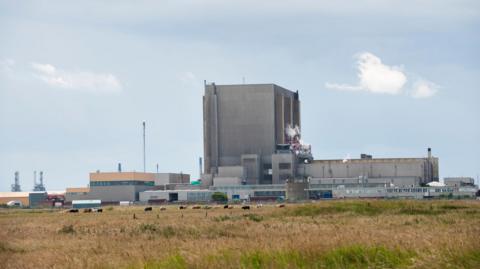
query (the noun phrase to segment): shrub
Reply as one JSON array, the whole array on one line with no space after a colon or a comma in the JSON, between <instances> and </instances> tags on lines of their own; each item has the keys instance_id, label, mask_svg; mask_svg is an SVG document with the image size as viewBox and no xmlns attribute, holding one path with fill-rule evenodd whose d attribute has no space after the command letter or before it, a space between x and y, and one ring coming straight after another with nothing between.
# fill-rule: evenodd
<instances>
[{"instance_id":1,"label":"shrub","mask_svg":"<svg viewBox=\"0 0 480 269\"><path fill-rule=\"evenodd\" d=\"M247 214L243 216L245 217L252 221L259 222L263 220L263 216L262 216L255 214Z\"/></svg>"},{"instance_id":2,"label":"shrub","mask_svg":"<svg viewBox=\"0 0 480 269\"><path fill-rule=\"evenodd\" d=\"M75 233L75 229L74 229L73 225L64 225L59 231L59 233L68 234L73 234Z\"/></svg>"},{"instance_id":3,"label":"shrub","mask_svg":"<svg viewBox=\"0 0 480 269\"><path fill-rule=\"evenodd\" d=\"M212 195L212 200L218 202L224 202L228 201L228 198L226 194L222 192L214 192Z\"/></svg>"}]
</instances>

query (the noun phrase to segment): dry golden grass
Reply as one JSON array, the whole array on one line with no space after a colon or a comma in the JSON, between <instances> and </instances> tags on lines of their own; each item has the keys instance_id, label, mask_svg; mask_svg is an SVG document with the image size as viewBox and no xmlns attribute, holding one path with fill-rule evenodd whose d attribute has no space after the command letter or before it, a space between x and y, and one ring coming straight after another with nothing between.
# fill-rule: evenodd
<instances>
[{"instance_id":1,"label":"dry golden grass","mask_svg":"<svg viewBox=\"0 0 480 269\"><path fill-rule=\"evenodd\" d=\"M194 209L180 210L170 205L165 212L154 206L153 212L143 212L143 207L115 207L102 213L63 213L46 210L0 210L0 268L339 268L480 268L480 203L476 201L397 201L351 200L347 201L324 201L313 204L288 205L284 208L266 206L245 211L241 209Z\"/></svg>"}]
</instances>

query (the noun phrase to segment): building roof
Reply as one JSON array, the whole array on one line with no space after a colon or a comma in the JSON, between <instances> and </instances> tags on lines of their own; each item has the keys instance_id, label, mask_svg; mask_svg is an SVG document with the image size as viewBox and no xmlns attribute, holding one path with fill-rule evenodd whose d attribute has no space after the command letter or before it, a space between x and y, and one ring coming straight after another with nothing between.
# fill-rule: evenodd
<instances>
[{"instance_id":1,"label":"building roof","mask_svg":"<svg viewBox=\"0 0 480 269\"><path fill-rule=\"evenodd\" d=\"M318 160L314 160L310 162L312 163L383 163L388 162L386 163L395 162L412 162L423 161L429 158L425 157L420 157L418 158L383 158L361 159L349 159L346 161L342 159L338 159ZM438 160L438 158L436 157L432 157L433 160Z\"/></svg>"},{"instance_id":2,"label":"building roof","mask_svg":"<svg viewBox=\"0 0 480 269\"><path fill-rule=\"evenodd\" d=\"M30 192L0 192L0 197L3 198L10 198L25 197L29 197Z\"/></svg>"},{"instance_id":3,"label":"building roof","mask_svg":"<svg viewBox=\"0 0 480 269\"><path fill-rule=\"evenodd\" d=\"M90 181L154 181L155 179L155 173L132 172L93 172L95 173L90 173Z\"/></svg>"},{"instance_id":4,"label":"building roof","mask_svg":"<svg viewBox=\"0 0 480 269\"><path fill-rule=\"evenodd\" d=\"M91 191L89 187L73 187L71 188L66 188L66 191L64 192L70 193L87 192Z\"/></svg>"},{"instance_id":5,"label":"building roof","mask_svg":"<svg viewBox=\"0 0 480 269\"><path fill-rule=\"evenodd\" d=\"M73 199L72 204L101 204L101 200L74 200Z\"/></svg>"}]
</instances>

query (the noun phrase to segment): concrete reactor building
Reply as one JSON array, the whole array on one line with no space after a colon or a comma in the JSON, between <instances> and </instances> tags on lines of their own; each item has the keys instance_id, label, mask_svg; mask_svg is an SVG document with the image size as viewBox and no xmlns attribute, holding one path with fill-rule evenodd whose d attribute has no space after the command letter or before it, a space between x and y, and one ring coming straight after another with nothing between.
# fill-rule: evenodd
<instances>
[{"instance_id":1,"label":"concrete reactor building","mask_svg":"<svg viewBox=\"0 0 480 269\"><path fill-rule=\"evenodd\" d=\"M300 117L300 102L298 92L291 91L274 84L222 85L213 84L205 85L205 94L203 98L204 152L204 175L203 180L210 184L219 185L246 184L250 185L259 184L273 184L284 183L285 179L275 168L284 158L290 165L282 166L282 169L289 170L289 175L293 172L290 157L278 155L277 146L291 143L294 137L287 134L285 130L299 131L301 126ZM311 158L307 149L306 157Z\"/></svg>"}]
</instances>

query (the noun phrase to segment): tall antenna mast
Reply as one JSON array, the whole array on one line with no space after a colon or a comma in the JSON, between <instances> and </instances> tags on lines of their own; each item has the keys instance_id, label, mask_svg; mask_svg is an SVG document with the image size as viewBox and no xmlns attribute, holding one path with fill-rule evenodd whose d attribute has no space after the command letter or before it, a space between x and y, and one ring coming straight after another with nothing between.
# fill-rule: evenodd
<instances>
[{"instance_id":1,"label":"tall antenna mast","mask_svg":"<svg viewBox=\"0 0 480 269\"><path fill-rule=\"evenodd\" d=\"M145 132L146 126L146 122L144 119L143 124L143 169L145 174L146 170L146 156L145 149L146 151L145 142Z\"/></svg>"}]
</instances>

